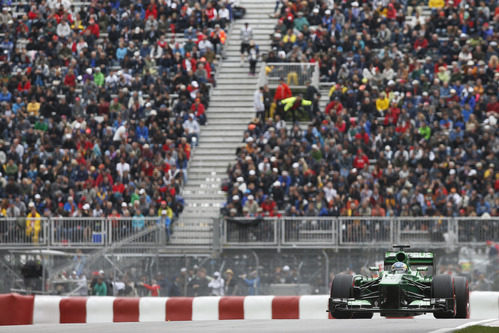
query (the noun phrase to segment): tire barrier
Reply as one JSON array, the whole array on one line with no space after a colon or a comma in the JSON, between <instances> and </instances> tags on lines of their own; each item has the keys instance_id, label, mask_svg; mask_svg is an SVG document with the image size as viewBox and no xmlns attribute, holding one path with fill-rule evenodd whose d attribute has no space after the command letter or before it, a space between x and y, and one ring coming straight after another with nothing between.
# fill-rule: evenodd
<instances>
[{"instance_id":1,"label":"tire barrier","mask_svg":"<svg viewBox=\"0 0 499 333\"><path fill-rule=\"evenodd\" d=\"M287 319L327 319L332 317L326 312L328 295L290 296L276 296L188 297L176 297L172 298L158 297L127 298L113 297L72 297L50 296L23 296L16 294L2 294L0 298L0 325L17 325L71 323L141 322L176 321L216 320ZM471 318L499 318L499 292L471 292Z\"/></svg>"}]
</instances>

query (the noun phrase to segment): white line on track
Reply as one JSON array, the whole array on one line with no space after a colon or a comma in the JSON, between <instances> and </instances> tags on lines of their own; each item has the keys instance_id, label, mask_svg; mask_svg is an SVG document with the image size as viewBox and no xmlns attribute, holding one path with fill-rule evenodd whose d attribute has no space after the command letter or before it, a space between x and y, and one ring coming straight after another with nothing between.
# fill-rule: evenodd
<instances>
[{"instance_id":1,"label":"white line on track","mask_svg":"<svg viewBox=\"0 0 499 333\"><path fill-rule=\"evenodd\" d=\"M444 328L440 329L430 332L431 333L440 333L453 332L457 330L464 329L464 328L472 326L485 324L491 322L498 320L496 319L487 319L485 320L477 321L468 323L458 326L454 328Z\"/></svg>"}]
</instances>

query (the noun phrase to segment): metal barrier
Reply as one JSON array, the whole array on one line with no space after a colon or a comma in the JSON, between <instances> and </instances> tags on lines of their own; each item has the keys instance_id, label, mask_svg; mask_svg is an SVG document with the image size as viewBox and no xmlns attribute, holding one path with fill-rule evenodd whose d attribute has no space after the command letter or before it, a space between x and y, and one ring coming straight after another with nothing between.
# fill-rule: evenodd
<instances>
[{"instance_id":1,"label":"metal barrier","mask_svg":"<svg viewBox=\"0 0 499 333\"><path fill-rule=\"evenodd\" d=\"M225 220L223 233L224 235L224 243L228 245L232 244L243 245L249 245L253 246L258 245L277 245L277 224L278 220L274 218L229 218Z\"/></svg>"},{"instance_id":2,"label":"metal barrier","mask_svg":"<svg viewBox=\"0 0 499 333\"><path fill-rule=\"evenodd\" d=\"M113 243L120 242L126 239L129 240L129 245L143 245L147 244L152 245L161 245L161 237L160 230L166 233L165 239L168 239L169 233L163 229L165 228L152 230L154 226L160 223L160 218L152 217L137 217L125 218L122 217L118 218L110 218L108 221L108 234L110 239L109 243ZM150 233L144 233L144 231L148 229L152 229ZM138 234L143 232L143 235L136 237L133 236Z\"/></svg>"},{"instance_id":3,"label":"metal barrier","mask_svg":"<svg viewBox=\"0 0 499 333\"><path fill-rule=\"evenodd\" d=\"M389 246L395 243L408 243L414 246L429 248L440 248L457 247L461 245L483 243L488 240L499 242L499 218L484 219L474 218L419 217L415 218L363 217L284 217L280 218L236 218L223 221L222 247L255 247L298 248L302 247L337 248L348 248Z\"/></svg>"},{"instance_id":4,"label":"metal barrier","mask_svg":"<svg viewBox=\"0 0 499 333\"><path fill-rule=\"evenodd\" d=\"M443 245L453 243L456 237L455 236L454 220L450 218L438 217L440 218L431 218L422 217L418 218L399 218L397 226L398 226L397 234L399 235L398 242L405 243L409 242L415 244L427 245L430 244L441 244Z\"/></svg>"},{"instance_id":5,"label":"metal barrier","mask_svg":"<svg viewBox=\"0 0 499 333\"><path fill-rule=\"evenodd\" d=\"M470 244L478 242L483 242L491 240L496 242L499 241L499 226L498 228L499 221L496 219L468 218L459 218L455 220L456 222L457 242L460 244Z\"/></svg>"},{"instance_id":6,"label":"metal barrier","mask_svg":"<svg viewBox=\"0 0 499 333\"><path fill-rule=\"evenodd\" d=\"M328 219L312 217L304 217L302 218L284 218L282 221L283 226L282 241L283 246L295 243L306 244L324 244L328 245L336 244L337 240L337 219Z\"/></svg>"},{"instance_id":7,"label":"metal barrier","mask_svg":"<svg viewBox=\"0 0 499 333\"><path fill-rule=\"evenodd\" d=\"M56 218L52 219L52 244L56 246L69 246L73 245L84 246L104 246L106 239L106 230L105 219L77 217L75 218Z\"/></svg>"},{"instance_id":8,"label":"metal barrier","mask_svg":"<svg viewBox=\"0 0 499 333\"><path fill-rule=\"evenodd\" d=\"M4 244L9 244L17 247L36 246L43 246L49 244L49 235L48 230L49 224L47 219L41 218L2 218L0 221L0 246Z\"/></svg>"},{"instance_id":9,"label":"metal barrier","mask_svg":"<svg viewBox=\"0 0 499 333\"><path fill-rule=\"evenodd\" d=\"M213 230L217 231L214 236L212 247L220 241L220 249L224 247L263 247L278 248L295 247L353 248L361 246L379 247L399 242L432 248L442 248L481 243L489 240L499 242L499 218L485 218L409 217L318 217L242 218L223 218L215 221ZM172 232L159 217L132 217L130 218L8 218L0 219L0 248L25 247L86 247L103 248L124 242L129 246L147 246L156 247L168 244ZM192 235L193 239L189 246L207 245L196 238L195 229ZM173 222L173 230L178 222Z\"/></svg>"},{"instance_id":10,"label":"metal barrier","mask_svg":"<svg viewBox=\"0 0 499 333\"><path fill-rule=\"evenodd\" d=\"M0 247L42 247L46 246L59 247L104 247L124 241L129 245L152 246L164 245L168 241L171 231L165 227L159 228L153 228L162 222L159 217L102 218L73 217L75 218L14 218L0 219Z\"/></svg>"},{"instance_id":11,"label":"metal barrier","mask_svg":"<svg viewBox=\"0 0 499 333\"><path fill-rule=\"evenodd\" d=\"M340 237L339 242L346 245L355 245L375 243L379 245L390 245L394 242L392 230L394 221L390 219L384 219L373 217L356 217L354 218L339 218Z\"/></svg>"},{"instance_id":12,"label":"metal barrier","mask_svg":"<svg viewBox=\"0 0 499 333\"><path fill-rule=\"evenodd\" d=\"M265 66L261 66L258 84L260 86L267 84L272 88L275 88L279 83L280 78L283 78L286 83L291 87L295 88L304 87L306 82L310 81L313 86L319 88L319 68L317 63L307 63L266 63Z\"/></svg>"}]
</instances>

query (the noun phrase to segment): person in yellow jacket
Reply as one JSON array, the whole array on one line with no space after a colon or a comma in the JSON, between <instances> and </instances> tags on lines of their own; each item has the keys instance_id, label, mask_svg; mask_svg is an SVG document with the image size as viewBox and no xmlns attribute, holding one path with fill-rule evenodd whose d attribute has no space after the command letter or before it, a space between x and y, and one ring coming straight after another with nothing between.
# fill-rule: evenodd
<instances>
[{"instance_id":1,"label":"person in yellow jacket","mask_svg":"<svg viewBox=\"0 0 499 333\"><path fill-rule=\"evenodd\" d=\"M284 111L286 112L290 111L291 113L293 123L297 122L296 121L297 111L298 111L304 106L308 106L312 105L312 102L308 100L303 99L302 95L297 95L299 96L293 96L285 99L280 102L284 105Z\"/></svg>"},{"instance_id":2,"label":"person in yellow jacket","mask_svg":"<svg viewBox=\"0 0 499 333\"><path fill-rule=\"evenodd\" d=\"M379 112L383 114L389 107L389 100L385 92L382 92L376 101L376 107L378 111Z\"/></svg>"},{"instance_id":3,"label":"person in yellow jacket","mask_svg":"<svg viewBox=\"0 0 499 333\"><path fill-rule=\"evenodd\" d=\"M37 117L39 116L39 112L41 105L38 101L37 101L35 96L34 95L29 103L28 102L27 109L28 115L32 117Z\"/></svg>"},{"instance_id":4,"label":"person in yellow jacket","mask_svg":"<svg viewBox=\"0 0 499 333\"><path fill-rule=\"evenodd\" d=\"M294 29L288 29L287 33L282 39L282 40L285 44L288 43L294 44L296 41L297 37L293 30Z\"/></svg>"},{"instance_id":5,"label":"person in yellow jacket","mask_svg":"<svg viewBox=\"0 0 499 333\"><path fill-rule=\"evenodd\" d=\"M25 231L27 238L32 240L33 243L38 243L42 224L41 220L41 216L36 210L36 208L33 202L30 202L28 206L30 210L27 216L26 223L26 227Z\"/></svg>"},{"instance_id":6,"label":"person in yellow jacket","mask_svg":"<svg viewBox=\"0 0 499 333\"><path fill-rule=\"evenodd\" d=\"M173 217L173 213L172 209L168 206L166 201L161 201L160 208L159 206L158 212L158 216L162 217L160 216L164 215L162 214L163 210L166 210L167 212L166 216L170 219L174 218Z\"/></svg>"},{"instance_id":7,"label":"person in yellow jacket","mask_svg":"<svg viewBox=\"0 0 499 333\"><path fill-rule=\"evenodd\" d=\"M428 5L428 7L434 9L432 8L438 9L443 8L445 5L445 1L443 0L429 0Z\"/></svg>"},{"instance_id":8,"label":"person in yellow jacket","mask_svg":"<svg viewBox=\"0 0 499 333\"><path fill-rule=\"evenodd\" d=\"M158 218L157 224L161 226L164 226L165 230L165 233L167 242L169 241L171 233L171 225L173 216L173 212L171 208L168 206L166 201L162 201L158 211L159 220Z\"/></svg>"},{"instance_id":9,"label":"person in yellow jacket","mask_svg":"<svg viewBox=\"0 0 499 333\"><path fill-rule=\"evenodd\" d=\"M342 86L339 84L333 84L330 89L328 95L329 98L337 91L343 94L348 91L348 88L346 86Z\"/></svg>"}]
</instances>

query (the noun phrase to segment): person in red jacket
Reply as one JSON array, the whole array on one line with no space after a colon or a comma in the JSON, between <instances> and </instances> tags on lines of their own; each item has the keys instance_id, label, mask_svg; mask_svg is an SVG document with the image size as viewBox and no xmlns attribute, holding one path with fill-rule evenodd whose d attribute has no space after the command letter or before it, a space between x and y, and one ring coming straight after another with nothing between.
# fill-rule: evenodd
<instances>
[{"instance_id":1,"label":"person in red jacket","mask_svg":"<svg viewBox=\"0 0 499 333\"><path fill-rule=\"evenodd\" d=\"M425 39L423 35L419 35L413 45L417 55L420 56L424 56L425 53L428 46L428 42L426 38Z\"/></svg>"},{"instance_id":2,"label":"person in red jacket","mask_svg":"<svg viewBox=\"0 0 499 333\"><path fill-rule=\"evenodd\" d=\"M367 154L366 156L361 148L359 148L355 157L354 158L353 166L358 170L363 170L366 165L369 165L369 160L367 156Z\"/></svg>"},{"instance_id":3,"label":"person in red jacket","mask_svg":"<svg viewBox=\"0 0 499 333\"><path fill-rule=\"evenodd\" d=\"M146 20L151 16L155 17L153 18L156 19L157 19L158 15L157 7L156 4L152 3L150 3L146 10L145 15L145 20Z\"/></svg>"},{"instance_id":4,"label":"person in red jacket","mask_svg":"<svg viewBox=\"0 0 499 333\"><path fill-rule=\"evenodd\" d=\"M276 203L271 195L267 195L265 199L262 203L261 205L262 211L265 216L272 216L274 209L275 208L277 204Z\"/></svg>"},{"instance_id":5,"label":"person in red jacket","mask_svg":"<svg viewBox=\"0 0 499 333\"><path fill-rule=\"evenodd\" d=\"M89 20L89 25L86 29L87 32L87 30L97 38L99 38L100 34L100 30L99 26L95 21L93 18Z\"/></svg>"},{"instance_id":6,"label":"person in red jacket","mask_svg":"<svg viewBox=\"0 0 499 333\"><path fill-rule=\"evenodd\" d=\"M69 69L64 79L64 85L68 87L75 88L76 86L76 77L72 69Z\"/></svg>"},{"instance_id":7,"label":"person in red jacket","mask_svg":"<svg viewBox=\"0 0 499 333\"><path fill-rule=\"evenodd\" d=\"M387 18L391 20L395 20L397 16L397 12L392 3L390 3L388 4L387 13Z\"/></svg>"},{"instance_id":8,"label":"person in red jacket","mask_svg":"<svg viewBox=\"0 0 499 333\"><path fill-rule=\"evenodd\" d=\"M201 102L200 98L196 98L195 101L196 102L192 104L191 109L191 110L195 112L195 115L200 125L205 125L207 120L206 117L205 111L205 107Z\"/></svg>"},{"instance_id":9,"label":"person in red jacket","mask_svg":"<svg viewBox=\"0 0 499 333\"><path fill-rule=\"evenodd\" d=\"M21 83L20 81L17 88L18 92L26 94L30 91L31 87L31 83L28 79L27 76L23 75L22 79Z\"/></svg>"},{"instance_id":10,"label":"person in red jacket","mask_svg":"<svg viewBox=\"0 0 499 333\"><path fill-rule=\"evenodd\" d=\"M157 283L156 280L152 280L152 284L151 285L141 282L138 284L149 290L151 294L151 296L156 297L160 296L159 295L160 287Z\"/></svg>"},{"instance_id":11,"label":"person in red jacket","mask_svg":"<svg viewBox=\"0 0 499 333\"><path fill-rule=\"evenodd\" d=\"M281 77L279 81L279 84L275 91L274 97L274 101L276 104L276 114L280 116L282 120L284 116L284 105L280 102L283 100L287 98L292 97L292 93L291 90L282 77Z\"/></svg>"},{"instance_id":12,"label":"person in red jacket","mask_svg":"<svg viewBox=\"0 0 499 333\"><path fill-rule=\"evenodd\" d=\"M397 105L396 102L392 102L392 106L389 108L387 113L385 116L384 120L384 124L385 126L392 125L396 125L400 114L400 109Z\"/></svg>"}]
</instances>

